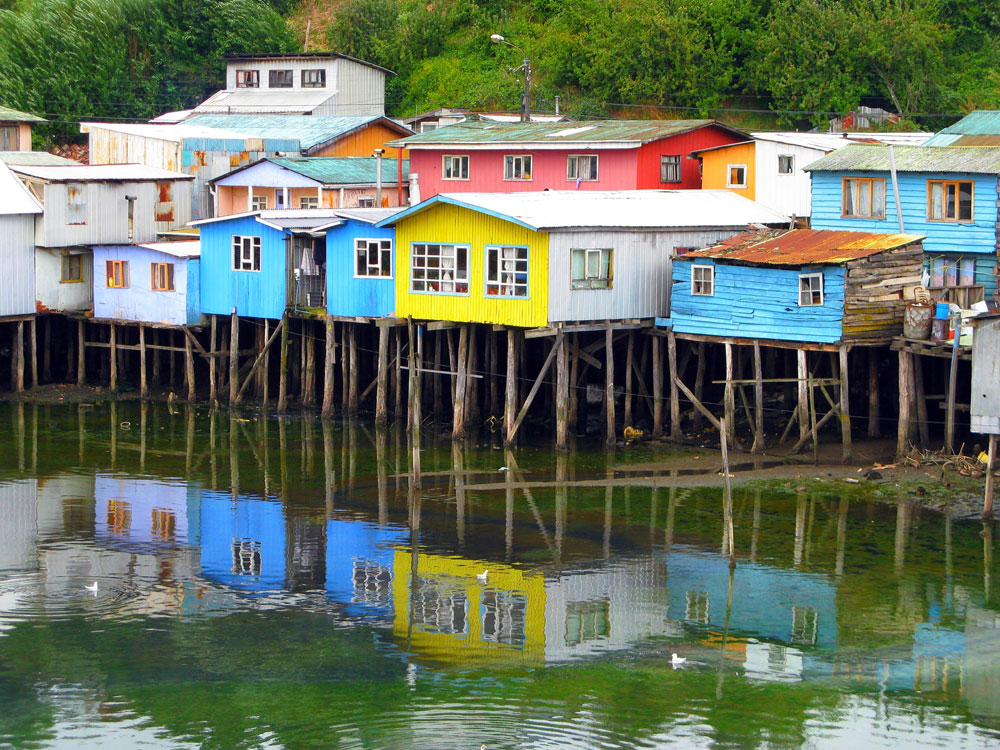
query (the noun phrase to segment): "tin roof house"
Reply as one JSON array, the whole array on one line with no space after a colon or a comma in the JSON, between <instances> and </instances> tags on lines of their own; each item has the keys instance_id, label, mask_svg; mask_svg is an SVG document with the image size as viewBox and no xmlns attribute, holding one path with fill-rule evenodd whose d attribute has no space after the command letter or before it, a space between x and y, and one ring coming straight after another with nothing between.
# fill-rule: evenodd
<instances>
[{"instance_id":1,"label":"tin roof house","mask_svg":"<svg viewBox=\"0 0 1000 750\"><path fill-rule=\"evenodd\" d=\"M396 315L431 320L533 327L559 323L664 317L668 308L671 255L711 244L756 225L783 225L789 218L726 191L653 191L599 192L553 191L528 193L475 193L439 194L377 225L396 227Z\"/></svg>"},{"instance_id":2,"label":"tin roof house","mask_svg":"<svg viewBox=\"0 0 1000 750\"><path fill-rule=\"evenodd\" d=\"M804 167L831 152L853 143L864 142L891 143L895 145L920 145L931 135L927 133L831 133L755 132L749 141L706 148L693 152L702 165L702 188L707 189L727 189L759 202L777 211L802 219L810 217L810 174Z\"/></svg>"},{"instance_id":3,"label":"tin roof house","mask_svg":"<svg viewBox=\"0 0 1000 750\"><path fill-rule=\"evenodd\" d=\"M1000 147L896 146L852 145L832 153L805 168L812 173L812 226L817 229L891 233L901 231L922 235L930 290L934 297L967 307L976 302L992 298L997 294L998 202L998 177L1000 173ZM892 178L894 169L898 186L898 199Z\"/></svg>"},{"instance_id":4,"label":"tin roof house","mask_svg":"<svg viewBox=\"0 0 1000 750\"><path fill-rule=\"evenodd\" d=\"M17 166L11 167L42 205L44 213L35 220L35 298L37 311L79 312L91 309L93 302L92 247L100 245L125 245L155 241L159 234L184 224L189 218L191 175L134 164L92 166Z\"/></svg>"},{"instance_id":5,"label":"tin roof house","mask_svg":"<svg viewBox=\"0 0 1000 750\"><path fill-rule=\"evenodd\" d=\"M329 52L304 52L291 54L226 55L226 87L194 108L194 114L293 114L316 115L384 115L385 76L393 74L386 68L345 55Z\"/></svg>"},{"instance_id":6,"label":"tin roof house","mask_svg":"<svg viewBox=\"0 0 1000 750\"><path fill-rule=\"evenodd\" d=\"M690 157L695 150L749 140L748 134L713 120L635 121L619 120L578 122L514 123L472 120L390 142L388 145L410 149L411 173L419 176L420 195L426 199L439 193L480 192L503 193L550 190L581 190L696 189L702 186L698 162Z\"/></svg>"},{"instance_id":7,"label":"tin roof house","mask_svg":"<svg viewBox=\"0 0 1000 750\"><path fill-rule=\"evenodd\" d=\"M35 308L35 217L43 212L39 202L5 164L0 163L0 320L35 314Z\"/></svg>"},{"instance_id":8,"label":"tin roof house","mask_svg":"<svg viewBox=\"0 0 1000 750\"><path fill-rule=\"evenodd\" d=\"M268 157L250 165L237 169L211 181L216 202L215 216L223 216L255 210L291 208L306 209L311 208L376 207L377 201L386 206L405 204L408 194L409 163L404 159L400 166L395 158L378 160L374 157Z\"/></svg>"}]
</instances>

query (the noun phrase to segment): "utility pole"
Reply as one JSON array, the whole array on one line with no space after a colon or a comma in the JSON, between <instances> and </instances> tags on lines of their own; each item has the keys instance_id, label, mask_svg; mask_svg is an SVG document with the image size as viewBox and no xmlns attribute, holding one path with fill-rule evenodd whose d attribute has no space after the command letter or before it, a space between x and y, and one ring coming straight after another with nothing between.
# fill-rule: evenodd
<instances>
[{"instance_id":1,"label":"utility pole","mask_svg":"<svg viewBox=\"0 0 1000 750\"><path fill-rule=\"evenodd\" d=\"M528 58L524 57L523 62L524 80L525 84L522 96L521 117L521 122L530 122L531 118L530 113L530 97L531 75L531 64Z\"/></svg>"}]
</instances>

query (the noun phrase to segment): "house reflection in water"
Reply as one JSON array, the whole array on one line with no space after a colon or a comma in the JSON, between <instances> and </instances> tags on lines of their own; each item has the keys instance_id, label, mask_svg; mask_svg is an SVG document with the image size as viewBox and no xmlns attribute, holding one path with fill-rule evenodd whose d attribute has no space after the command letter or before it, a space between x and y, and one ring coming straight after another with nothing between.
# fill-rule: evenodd
<instances>
[{"instance_id":1,"label":"house reflection in water","mask_svg":"<svg viewBox=\"0 0 1000 750\"><path fill-rule=\"evenodd\" d=\"M286 550L285 516L281 502L276 500L239 496L234 499L230 494L206 490L202 492L200 513L202 574L211 580L249 595L264 595L281 592L285 588L286 570Z\"/></svg>"},{"instance_id":2,"label":"house reflection in water","mask_svg":"<svg viewBox=\"0 0 1000 750\"><path fill-rule=\"evenodd\" d=\"M348 616L369 619L391 619L393 612L393 562L395 554L394 545L409 542L409 530L398 527L384 527L361 521L333 519L326 522L326 567L325 588L328 596L347 605L345 612Z\"/></svg>"},{"instance_id":3,"label":"house reflection in water","mask_svg":"<svg viewBox=\"0 0 1000 750\"><path fill-rule=\"evenodd\" d=\"M185 545L189 542L189 517L196 520L194 536L197 540L197 494L189 483L178 480L164 480L124 478L98 473L95 478L95 537L111 547L172 546Z\"/></svg>"}]
</instances>

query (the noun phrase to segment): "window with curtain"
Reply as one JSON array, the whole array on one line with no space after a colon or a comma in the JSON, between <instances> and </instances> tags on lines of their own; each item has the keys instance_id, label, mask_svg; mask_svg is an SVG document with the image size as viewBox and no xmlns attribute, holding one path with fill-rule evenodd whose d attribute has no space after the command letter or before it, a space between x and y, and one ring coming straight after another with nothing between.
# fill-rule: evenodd
<instances>
[{"instance_id":1,"label":"window with curtain","mask_svg":"<svg viewBox=\"0 0 1000 750\"><path fill-rule=\"evenodd\" d=\"M411 291L420 292L450 294L467 294L469 290L468 285L469 276L468 259L469 247L465 245L456 245L432 243L413 243L411 251Z\"/></svg>"},{"instance_id":2,"label":"window with curtain","mask_svg":"<svg viewBox=\"0 0 1000 750\"><path fill-rule=\"evenodd\" d=\"M930 283L931 287L942 288L961 286L971 286L975 284L975 260L971 258L951 257L940 256L931 259L930 263L931 279Z\"/></svg>"},{"instance_id":3,"label":"window with curtain","mask_svg":"<svg viewBox=\"0 0 1000 750\"><path fill-rule=\"evenodd\" d=\"M528 297L528 248L513 246L486 246L486 296Z\"/></svg>"},{"instance_id":4,"label":"window with curtain","mask_svg":"<svg viewBox=\"0 0 1000 750\"><path fill-rule=\"evenodd\" d=\"M852 218L885 218L885 178L843 178L842 216Z\"/></svg>"},{"instance_id":5,"label":"window with curtain","mask_svg":"<svg viewBox=\"0 0 1000 750\"><path fill-rule=\"evenodd\" d=\"M973 207L974 185L973 181L950 181L928 180L928 219L939 221L973 221Z\"/></svg>"},{"instance_id":6,"label":"window with curtain","mask_svg":"<svg viewBox=\"0 0 1000 750\"><path fill-rule=\"evenodd\" d=\"M153 291L174 291L174 263L151 263L151 287Z\"/></svg>"},{"instance_id":7,"label":"window with curtain","mask_svg":"<svg viewBox=\"0 0 1000 750\"><path fill-rule=\"evenodd\" d=\"M571 250L571 289L610 289L612 285L613 266L612 261L613 250L605 248L582 248Z\"/></svg>"}]
</instances>

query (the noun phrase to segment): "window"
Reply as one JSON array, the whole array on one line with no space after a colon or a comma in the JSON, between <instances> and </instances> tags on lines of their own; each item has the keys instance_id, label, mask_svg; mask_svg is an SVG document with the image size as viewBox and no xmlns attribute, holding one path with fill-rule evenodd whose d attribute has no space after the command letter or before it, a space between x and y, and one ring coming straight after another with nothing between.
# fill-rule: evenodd
<instances>
[{"instance_id":1,"label":"window","mask_svg":"<svg viewBox=\"0 0 1000 750\"><path fill-rule=\"evenodd\" d=\"M685 619L691 621L704 624L710 623L710 602L708 592L704 591L686 591Z\"/></svg>"},{"instance_id":2,"label":"window","mask_svg":"<svg viewBox=\"0 0 1000 750\"><path fill-rule=\"evenodd\" d=\"M78 254L64 254L62 257L62 267L61 282L65 283L72 282L83 282L83 256Z\"/></svg>"},{"instance_id":3,"label":"window","mask_svg":"<svg viewBox=\"0 0 1000 750\"><path fill-rule=\"evenodd\" d=\"M885 178L843 178L842 214L844 217L863 218L885 218Z\"/></svg>"},{"instance_id":4,"label":"window","mask_svg":"<svg viewBox=\"0 0 1000 750\"><path fill-rule=\"evenodd\" d=\"M259 88L259 70L236 70L236 88Z\"/></svg>"},{"instance_id":5,"label":"window","mask_svg":"<svg viewBox=\"0 0 1000 750\"><path fill-rule=\"evenodd\" d=\"M799 274L799 306L821 306L824 304L823 273Z\"/></svg>"},{"instance_id":6,"label":"window","mask_svg":"<svg viewBox=\"0 0 1000 750\"><path fill-rule=\"evenodd\" d=\"M85 225L87 221L85 193L86 187L80 184L66 184L66 225Z\"/></svg>"},{"instance_id":7,"label":"window","mask_svg":"<svg viewBox=\"0 0 1000 750\"><path fill-rule=\"evenodd\" d=\"M443 180L469 180L469 155L443 155Z\"/></svg>"},{"instance_id":8,"label":"window","mask_svg":"<svg viewBox=\"0 0 1000 750\"><path fill-rule=\"evenodd\" d=\"M392 278L392 239L356 239L356 254L355 277L373 277Z\"/></svg>"},{"instance_id":9,"label":"window","mask_svg":"<svg viewBox=\"0 0 1000 750\"><path fill-rule=\"evenodd\" d=\"M375 207L375 201L374 197L359 197L358 202L358 208L371 208Z\"/></svg>"},{"instance_id":10,"label":"window","mask_svg":"<svg viewBox=\"0 0 1000 750\"><path fill-rule=\"evenodd\" d=\"M468 246L424 243L413 243L411 255L411 291L418 292L457 294L467 294L469 290Z\"/></svg>"},{"instance_id":11,"label":"window","mask_svg":"<svg viewBox=\"0 0 1000 750\"><path fill-rule=\"evenodd\" d=\"M152 536L163 541L172 541L176 533L176 516L174 512L159 508L153 508L151 515L151 532Z\"/></svg>"},{"instance_id":12,"label":"window","mask_svg":"<svg viewBox=\"0 0 1000 750\"><path fill-rule=\"evenodd\" d=\"M127 288L129 285L129 261L109 260L106 263L107 288Z\"/></svg>"},{"instance_id":13,"label":"window","mask_svg":"<svg viewBox=\"0 0 1000 750\"><path fill-rule=\"evenodd\" d=\"M608 637L610 633L610 602L606 599L584 601L568 602L566 606L566 613L564 641L567 647L572 647L585 642L598 640Z\"/></svg>"},{"instance_id":14,"label":"window","mask_svg":"<svg viewBox=\"0 0 1000 750\"><path fill-rule=\"evenodd\" d=\"M794 155L778 155L778 173L782 175L790 175L794 173Z\"/></svg>"},{"instance_id":15,"label":"window","mask_svg":"<svg viewBox=\"0 0 1000 750\"><path fill-rule=\"evenodd\" d=\"M598 155L571 155L567 157L567 180L595 181L598 180Z\"/></svg>"},{"instance_id":16,"label":"window","mask_svg":"<svg viewBox=\"0 0 1000 750\"><path fill-rule=\"evenodd\" d=\"M696 265L692 265L691 290L692 295L703 296L714 296L714 266Z\"/></svg>"},{"instance_id":17,"label":"window","mask_svg":"<svg viewBox=\"0 0 1000 750\"><path fill-rule=\"evenodd\" d=\"M736 164L729 164L727 171L727 187L743 188L747 187L746 174L746 165Z\"/></svg>"},{"instance_id":18,"label":"window","mask_svg":"<svg viewBox=\"0 0 1000 750\"><path fill-rule=\"evenodd\" d=\"M299 198L299 209L315 209L319 207L319 200L318 196L303 196Z\"/></svg>"},{"instance_id":19,"label":"window","mask_svg":"<svg viewBox=\"0 0 1000 750\"><path fill-rule=\"evenodd\" d=\"M420 123L420 132L427 132L435 130L439 127L437 121L428 121Z\"/></svg>"},{"instance_id":20,"label":"window","mask_svg":"<svg viewBox=\"0 0 1000 750\"><path fill-rule=\"evenodd\" d=\"M674 256L677 257L682 256L694 251L697 248L688 246L690 247L678 247L674 248Z\"/></svg>"},{"instance_id":21,"label":"window","mask_svg":"<svg viewBox=\"0 0 1000 750\"><path fill-rule=\"evenodd\" d=\"M268 197L265 195L254 195L251 199L251 211L267 210L268 206Z\"/></svg>"},{"instance_id":22,"label":"window","mask_svg":"<svg viewBox=\"0 0 1000 750\"><path fill-rule=\"evenodd\" d=\"M679 183L682 181L681 168L681 155L663 155L661 158L661 173L660 182L667 183Z\"/></svg>"},{"instance_id":23,"label":"window","mask_svg":"<svg viewBox=\"0 0 1000 750\"><path fill-rule=\"evenodd\" d=\"M792 606L792 625L791 642L810 645L816 645L818 633L818 611L811 607Z\"/></svg>"},{"instance_id":24,"label":"window","mask_svg":"<svg viewBox=\"0 0 1000 750\"><path fill-rule=\"evenodd\" d=\"M273 70L269 72L269 88L293 88L293 70Z\"/></svg>"},{"instance_id":25,"label":"window","mask_svg":"<svg viewBox=\"0 0 1000 750\"><path fill-rule=\"evenodd\" d=\"M489 590L483 593L481 604L481 636L483 640L509 646L521 647L526 643L526 627L527 597L522 594Z\"/></svg>"},{"instance_id":26,"label":"window","mask_svg":"<svg viewBox=\"0 0 1000 750\"><path fill-rule=\"evenodd\" d=\"M0 127L0 151L15 151L19 150L19 138L18 127L15 125L4 125Z\"/></svg>"},{"instance_id":27,"label":"window","mask_svg":"<svg viewBox=\"0 0 1000 750\"><path fill-rule=\"evenodd\" d=\"M464 635L468 633L468 618L469 602L464 590L451 582L421 576L415 591L411 593L410 605L414 627L420 630L451 635Z\"/></svg>"},{"instance_id":28,"label":"window","mask_svg":"<svg viewBox=\"0 0 1000 750\"><path fill-rule=\"evenodd\" d=\"M232 567L231 571L234 575L259 576L262 570L261 542L249 539L233 539L232 544Z\"/></svg>"},{"instance_id":29,"label":"window","mask_svg":"<svg viewBox=\"0 0 1000 750\"><path fill-rule=\"evenodd\" d=\"M531 155L506 155L505 160L504 180L532 180L532 159Z\"/></svg>"},{"instance_id":30,"label":"window","mask_svg":"<svg viewBox=\"0 0 1000 750\"><path fill-rule=\"evenodd\" d=\"M928 211L927 216L929 220L952 221L971 221L973 217L973 205L974 183L970 181L932 181L928 180Z\"/></svg>"},{"instance_id":31,"label":"window","mask_svg":"<svg viewBox=\"0 0 1000 750\"><path fill-rule=\"evenodd\" d=\"M971 258L949 257L935 257L930 260L931 281L930 286L934 288L941 288L961 286L971 286L975 284L975 260Z\"/></svg>"},{"instance_id":32,"label":"window","mask_svg":"<svg viewBox=\"0 0 1000 750\"><path fill-rule=\"evenodd\" d=\"M486 246L486 296L528 297L528 247L498 246Z\"/></svg>"},{"instance_id":33,"label":"window","mask_svg":"<svg viewBox=\"0 0 1000 750\"><path fill-rule=\"evenodd\" d=\"M571 249L571 289L610 289L612 285L612 249L587 249Z\"/></svg>"},{"instance_id":34,"label":"window","mask_svg":"<svg viewBox=\"0 0 1000 750\"><path fill-rule=\"evenodd\" d=\"M111 499L108 503L107 514L106 519L108 527L112 533L121 534L126 533L130 530L132 513L131 504L126 501L118 499Z\"/></svg>"},{"instance_id":35,"label":"window","mask_svg":"<svg viewBox=\"0 0 1000 750\"><path fill-rule=\"evenodd\" d=\"M174 291L174 263L151 263L151 287L153 291Z\"/></svg>"},{"instance_id":36,"label":"window","mask_svg":"<svg viewBox=\"0 0 1000 750\"><path fill-rule=\"evenodd\" d=\"M362 603L377 606L392 606L392 568L367 560L357 560L353 561L353 593L351 601L357 603Z\"/></svg>"},{"instance_id":37,"label":"window","mask_svg":"<svg viewBox=\"0 0 1000 750\"><path fill-rule=\"evenodd\" d=\"M233 269L239 271L254 271L259 272L261 268L261 238L257 236L245 236L233 235Z\"/></svg>"},{"instance_id":38,"label":"window","mask_svg":"<svg viewBox=\"0 0 1000 750\"><path fill-rule=\"evenodd\" d=\"M324 88L326 85L325 69L305 69L301 71L301 88Z\"/></svg>"}]
</instances>

